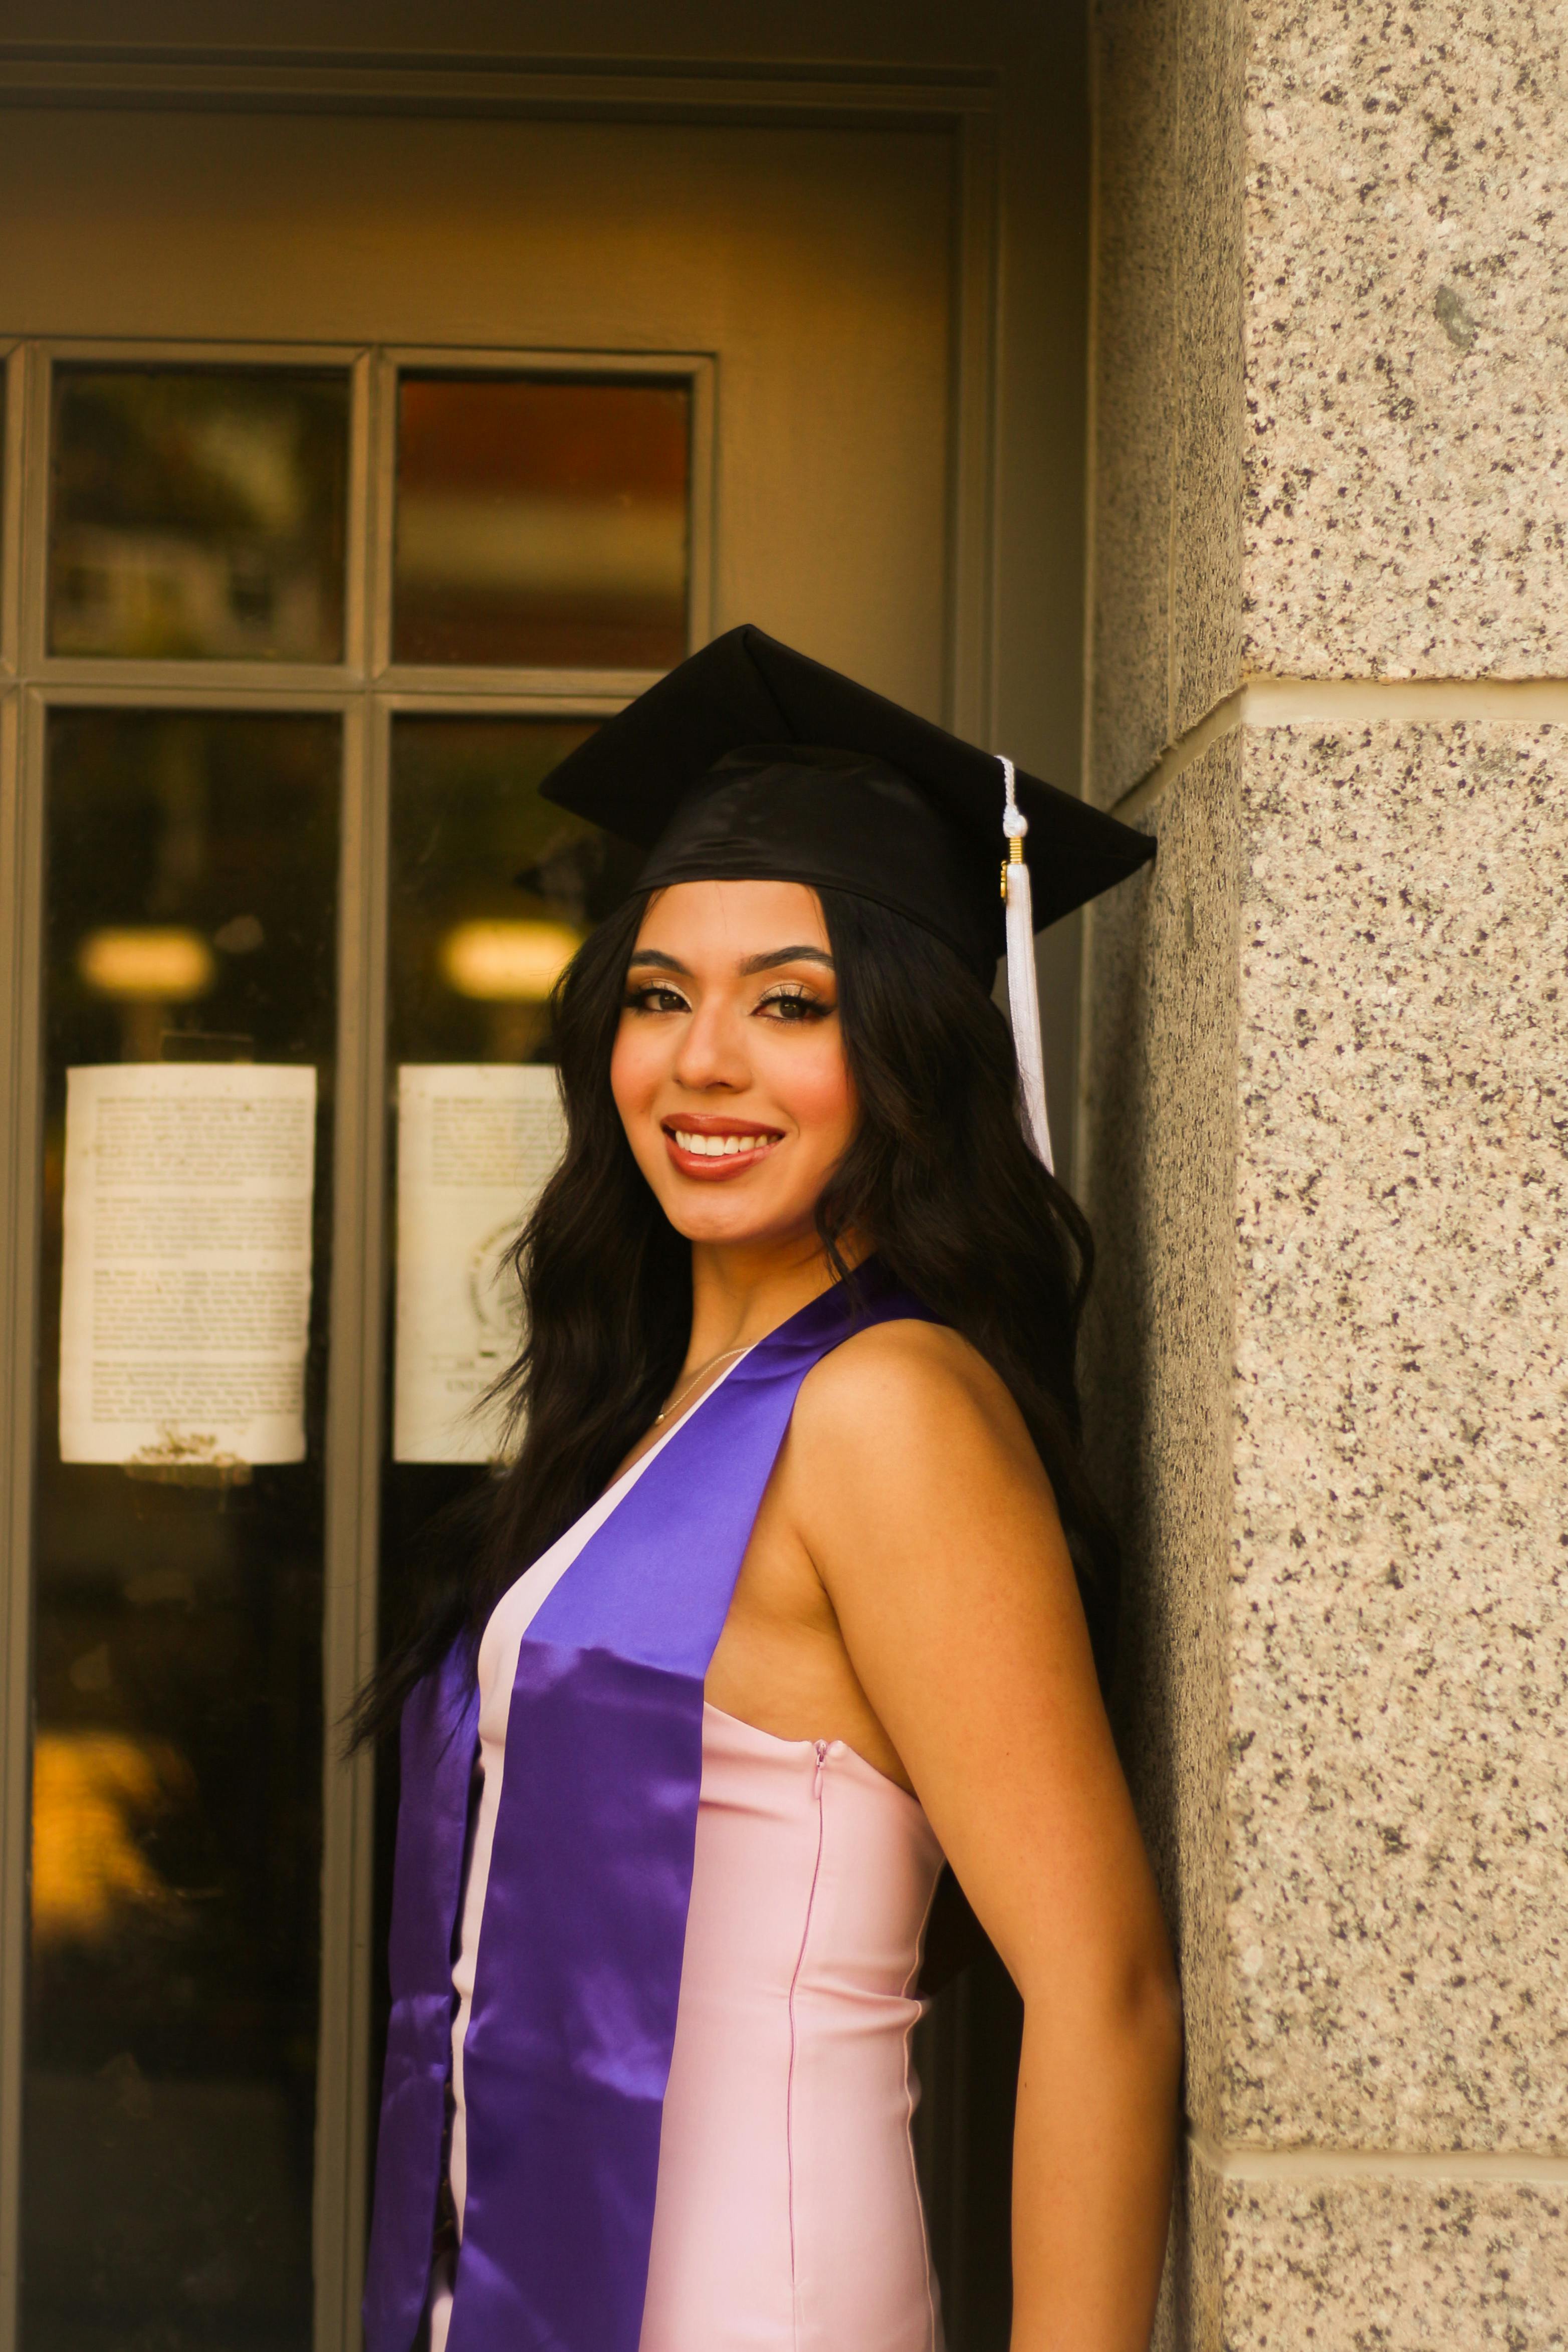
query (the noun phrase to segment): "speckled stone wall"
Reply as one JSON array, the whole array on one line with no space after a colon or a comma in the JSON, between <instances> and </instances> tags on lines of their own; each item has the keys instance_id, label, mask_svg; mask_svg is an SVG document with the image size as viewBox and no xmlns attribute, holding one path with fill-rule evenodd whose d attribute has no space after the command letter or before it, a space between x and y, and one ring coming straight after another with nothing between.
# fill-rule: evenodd
<instances>
[{"instance_id":1,"label":"speckled stone wall","mask_svg":"<svg viewBox=\"0 0 1568 2352\"><path fill-rule=\"evenodd\" d=\"M1241 647L1243 438L1235 427L1242 399L1245 131L1244 45L1238 0L1100 0L1096 61L1099 181L1095 247L1095 471L1090 594L1094 645L1116 647L1114 662L1094 662L1091 676L1092 791L1110 801L1136 782L1163 749L1238 682Z\"/></svg>"},{"instance_id":2,"label":"speckled stone wall","mask_svg":"<svg viewBox=\"0 0 1568 2352\"><path fill-rule=\"evenodd\" d=\"M1568 614L1567 131L1562 68L1568 5L1104 0L1099 12L1092 791L1160 837L1155 866L1092 913L1082 1188L1095 1217L1103 1269L1086 1349L1091 1414L1105 1490L1122 1498L1131 1599L1121 1706L1128 1761L1180 1941L1188 2011L1188 2149L1160 2327L1170 2352L1436 2352L1568 2347Z\"/></svg>"},{"instance_id":3,"label":"speckled stone wall","mask_svg":"<svg viewBox=\"0 0 1568 2352\"><path fill-rule=\"evenodd\" d=\"M1234 1513L1228 1577L1232 2021L1213 2131L1225 2141L1420 2148L1568 2148L1568 730L1554 726L1282 727L1248 739L1243 765L1231 1391Z\"/></svg>"},{"instance_id":4,"label":"speckled stone wall","mask_svg":"<svg viewBox=\"0 0 1568 2352\"><path fill-rule=\"evenodd\" d=\"M1568 142L1563 131L1568 15L1560 0L1441 0L1368 6L1365 0L1278 0L1252 8L1247 98L1247 389L1244 662L1248 667L1312 676L1568 676L1568 434L1563 389L1568 374Z\"/></svg>"}]
</instances>

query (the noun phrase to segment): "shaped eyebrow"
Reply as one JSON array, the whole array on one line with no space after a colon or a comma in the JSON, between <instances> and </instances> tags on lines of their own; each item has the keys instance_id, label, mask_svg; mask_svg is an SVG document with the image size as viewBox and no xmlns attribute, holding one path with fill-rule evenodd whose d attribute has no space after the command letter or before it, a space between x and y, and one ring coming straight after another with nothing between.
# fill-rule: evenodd
<instances>
[{"instance_id":1,"label":"shaped eyebrow","mask_svg":"<svg viewBox=\"0 0 1568 2352\"><path fill-rule=\"evenodd\" d=\"M689 968L674 956L655 949L636 949L630 959L630 966L651 965L687 978L692 976Z\"/></svg>"},{"instance_id":2,"label":"shaped eyebrow","mask_svg":"<svg viewBox=\"0 0 1568 2352\"><path fill-rule=\"evenodd\" d=\"M747 959L739 965L739 971L744 976L749 976L789 963L802 961L817 963L831 971L834 968L831 955L815 946L801 944L789 946Z\"/></svg>"},{"instance_id":3,"label":"shaped eyebrow","mask_svg":"<svg viewBox=\"0 0 1568 2352\"><path fill-rule=\"evenodd\" d=\"M803 961L817 963L831 971L834 969L833 959L828 952L811 945L797 944L745 959L737 968L742 976L749 976L789 963ZM631 966L652 966L688 979L693 976L688 967L673 955L656 949L638 948L630 958Z\"/></svg>"}]
</instances>

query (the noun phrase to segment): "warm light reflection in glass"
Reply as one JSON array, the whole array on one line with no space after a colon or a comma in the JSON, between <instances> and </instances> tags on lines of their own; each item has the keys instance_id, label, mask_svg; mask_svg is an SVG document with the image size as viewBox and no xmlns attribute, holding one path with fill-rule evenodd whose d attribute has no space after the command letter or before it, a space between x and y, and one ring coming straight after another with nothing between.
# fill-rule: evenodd
<instances>
[{"instance_id":1,"label":"warm light reflection in glass","mask_svg":"<svg viewBox=\"0 0 1568 2352\"><path fill-rule=\"evenodd\" d=\"M464 996L483 1001L539 1003L547 1001L557 979L581 942L581 934L563 924L542 920L493 919L472 920L456 925L441 942L441 971L449 986Z\"/></svg>"},{"instance_id":2,"label":"warm light reflection in glass","mask_svg":"<svg viewBox=\"0 0 1568 2352\"><path fill-rule=\"evenodd\" d=\"M405 376L400 384L394 571L394 657L401 662L669 667L686 652L690 394L685 383L534 378Z\"/></svg>"},{"instance_id":3,"label":"warm light reflection in glass","mask_svg":"<svg viewBox=\"0 0 1568 2352\"><path fill-rule=\"evenodd\" d=\"M138 1843L138 1832L171 1802L192 1792L192 1776L183 1759L165 1742L138 1740L120 1732L98 1729L81 1732L38 1732L33 1754L32 1922L35 1948L108 1943L129 1916L154 1912L167 1920L179 1900L149 1863Z\"/></svg>"},{"instance_id":4,"label":"warm light reflection in glass","mask_svg":"<svg viewBox=\"0 0 1568 2352\"><path fill-rule=\"evenodd\" d=\"M215 961L207 941L194 931L175 928L100 929L86 937L78 954L78 972L89 986L105 996L170 1003L189 1001L207 993L215 981Z\"/></svg>"}]
</instances>

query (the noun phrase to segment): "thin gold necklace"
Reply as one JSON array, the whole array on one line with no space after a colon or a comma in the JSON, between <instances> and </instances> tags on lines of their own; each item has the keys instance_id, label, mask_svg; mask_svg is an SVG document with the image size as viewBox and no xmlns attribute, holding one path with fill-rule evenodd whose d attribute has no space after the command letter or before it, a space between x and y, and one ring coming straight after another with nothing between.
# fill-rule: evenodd
<instances>
[{"instance_id":1,"label":"thin gold necklace","mask_svg":"<svg viewBox=\"0 0 1568 2352\"><path fill-rule=\"evenodd\" d=\"M747 1352L752 1343L748 1342L716 1356L702 1365L691 1378L665 1404L654 1417L654 1427L661 1425L672 1412L706 1374L721 1364Z\"/></svg>"}]
</instances>

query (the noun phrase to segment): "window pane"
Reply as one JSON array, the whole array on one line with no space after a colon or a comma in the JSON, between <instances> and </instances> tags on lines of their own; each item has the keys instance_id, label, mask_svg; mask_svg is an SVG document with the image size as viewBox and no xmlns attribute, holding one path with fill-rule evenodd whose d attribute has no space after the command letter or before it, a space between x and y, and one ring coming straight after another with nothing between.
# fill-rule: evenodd
<instances>
[{"instance_id":1,"label":"window pane","mask_svg":"<svg viewBox=\"0 0 1568 2352\"><path fill-rule=\"evenodd\" d=\"M302 2352L308 2344L321 1790L322 1466L340 742L335 718L57 710L47 743L47 1126L35 1639L32 1916L24 2099L22 2341L26 2352L213 2351ZM302 1462L230 1469L176 1465L152 1475L61 1458L59 1373L66 1071L83 1065L246 1060L318 1072L313 1275Z\"/></svg>"},{"instance_id":2,"label":"window pane","mask_svg":"<svg viewBox=\"0 0 1568 2352\"><path fill-rule=\"evenodd\" d=\"M145 369L57 366L54 377L48 613L49 650L56 655L338 661L342 656L350 388L345 373L233 369Z\"/></svg>"},{"instance_id":3,"label":"window pane","mask_svg":"<svg viewBox=\"0 0 1568 2352\"><path fill-rule=\"evenodd\" d=\"M393 720L392 772L391 1055L395 1063L538 1060L548 1051L546 999L560 959L626 894L643 855L540 797L538 787L555 765L592 731L591 721L403 716Z\"/></svg>"},{"instance_id":4,"label":"window pane","mask_svg":"<svg viewBox=\"0 0 1568 2352\"><path fill-rule=\"evenodd\" d=\"M685 383L411 376L400 383L393 646L397 662L558 667L670 667L685 654L690 394Z\"/></svg>"},{"instance_id":5,"label":"window pane","mask_svg":"<svg viewBox=\"0 0 1568 2352\"><path fill-rule=\"evenodd\" d=\"M538 1061L549 1050L544 992L559 956L625 897L643 856L538 798L538 784L591 729L585 723L407 717L395 719L392 744L390 1062L394 1090L399 1065ZM386 1460L382 1483L383 1627L402 1623L414 1576L430 1574L432 1517L486 1479L483 1467ZM378 1969L382 1968L396 1794L395 1757L378 1774L380 1929L374 1940ZM393 1429L396 1328L389 1328L386 1429ZM383 1974L372 2050L378 2057L384 2040L385 1985ZM522 870L529 878L521 889L512 880Z\"/></svg>"}]
</instances>

